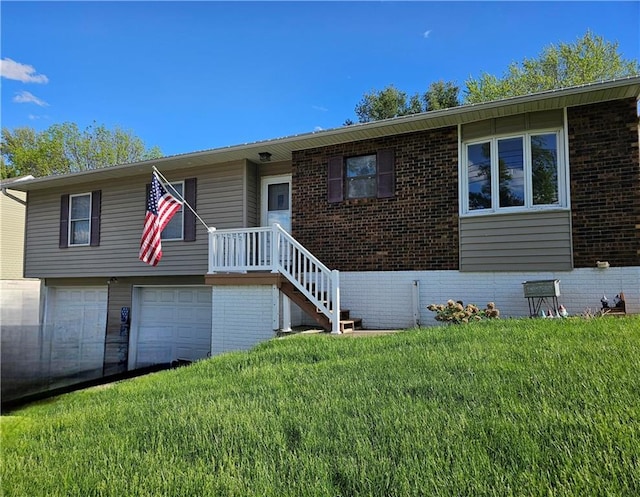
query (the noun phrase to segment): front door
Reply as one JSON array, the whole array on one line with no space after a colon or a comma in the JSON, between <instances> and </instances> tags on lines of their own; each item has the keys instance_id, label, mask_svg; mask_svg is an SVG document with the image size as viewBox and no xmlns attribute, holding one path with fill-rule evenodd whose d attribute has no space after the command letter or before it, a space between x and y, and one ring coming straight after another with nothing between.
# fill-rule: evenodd
<instances>
[{"instance_id":1,"label":"front door","mask_svg":"<svg viewBox=\"0 0 640 497\"><path fill-rule=\"evenodd\" d=\"M274 176L264 177L262 181L261 191L262 205L261 209L262 213L261 220L263 226L271 226L276 222L289 233L291 233L291 175ZM281 305L282 312L281 317L281 321L278 325L281 330L286 331L291 331L291 311L289 299L283 293ZM267 254L271 249L267 243Z\"/></svg>"},{"instance_id":2,"label":"front door","mask_svg":"<svg viewBox=\"0 0 640 497\"><path fill-rule=\"evenodd\" d=\"M288 232L291 232L291 175L281 175L279 176L271 176L262 178L262 209L262 216L261 222L263 226L270 226L275 223L277 223Z\"/></svg>"}]
</instances>

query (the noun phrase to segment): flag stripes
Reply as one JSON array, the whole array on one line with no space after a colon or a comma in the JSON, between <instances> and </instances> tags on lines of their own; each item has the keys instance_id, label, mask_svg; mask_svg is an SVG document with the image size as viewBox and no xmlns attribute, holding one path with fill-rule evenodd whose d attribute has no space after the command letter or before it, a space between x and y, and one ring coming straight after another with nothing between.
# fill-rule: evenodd
<instances>
[{"instance_id":1,"label":"flag stripes","mask_svg":"<svg viewBox=\"0 0 640 497\"><path fill-rule=\"evenodd\" d=\"M178 200L165 189L154 172L153 174L151 186L147 200L147 206L143 231L140 245L139 260L155 267L162 258L161 233L176 212L178 212L182 206L182 202Z\"/></svg>"}]
</instances>

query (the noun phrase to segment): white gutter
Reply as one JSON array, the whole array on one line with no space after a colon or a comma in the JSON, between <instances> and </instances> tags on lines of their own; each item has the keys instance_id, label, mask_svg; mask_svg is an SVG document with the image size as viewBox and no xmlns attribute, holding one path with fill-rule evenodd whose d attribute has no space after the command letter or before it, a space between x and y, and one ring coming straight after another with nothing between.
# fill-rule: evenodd
<instances>
[{"instance_id":1,"label":"white gutter","mask_svg":"<svg viewBox=\"0 0 640 497\"><path fill-rule=\"evenodd\" d=\"M174 168L195 167L237 160L257 160L258 151L280 152L280 158L274 153L274 160L291 160L291 151L324 146L350 141L369 139L383 135L387 129L389 135L415 131L411 125L423 124L422 129L428 129L431 122L436 127L461 124L467 114L487 114L486 118L491 117L491 111L530 104L555 99L570 100L562 103L559 108L585 104L578 101L572 102L571 97L593 94L595 102L640 95L640 75L625 78L546 91L528 95L512 97L494 101L466 105L366 123L361 123L320 131L194 152L105 168L34 179L25 183L21 190L37 189L57 185L63 185L110 178L117 178L121 172L129 171L119 176L131 176L137 174L151 173L153 165L160 168L164 165ZM597 93L626 88L628 91L607 97L602 96ZM91 180L82 178L87 175L92 175Z\"/></svg>"}]
</instances>

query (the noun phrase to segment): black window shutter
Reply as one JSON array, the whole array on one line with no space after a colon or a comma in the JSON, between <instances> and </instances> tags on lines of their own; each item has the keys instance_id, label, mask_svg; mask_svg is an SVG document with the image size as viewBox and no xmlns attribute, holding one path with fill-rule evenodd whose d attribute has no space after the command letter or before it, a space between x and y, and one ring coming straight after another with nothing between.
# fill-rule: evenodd
<instances>
[{"instance_id":1,"label":"black window shutter","mask_svg":"<svg viewBox=\"0 0 640 497\"><path fill-rule=\"evenodd\" d=\"M59 243L59 248L67 248L68 246L69 213L69 195L67 194L61 196L60 209L60 220Z\"/></svg>"},{"instance_id":2,"label":"black window shutter","mask_svg":"<svg viewBox=\"0 0 640 497\"><path fill-rule=\"evenodd\" d=\"M97 190L92 192L91 197L91 225L90 242L90 246L100 246L100 231L101 209L101 190Z\"/></svg>"},{"instance_id":3,"label":"black window shutter","mask_svg":"<svg viewBox=\"0 0 640 497\"><path fill-rule=\"evenodd\" d=\"M343 200L343 165L344 161L342 155L329 158L328 163L328 202L339 202Z\"/></svg>"},{"instance_id":4,"label":"black window shutter","mask_svg":"<svg viewBox=\"0 0 640 497\"><path fill-rule=\"evenodd\" d=\"M192 211L187 206L183 206L183 210L184 214L183 218L184 222L184 230L183 237L184 241L189 242L196 240L196 217ZM190 207L196 210L197 184L197 178L189 178L184 180L184 200L188 203Z\"/></svg>"},{"instance_id":5,"label":"black window shutter","mask_svg":"<svg viewBox=\"0 0 640 497\"><path fill-rule=\"evenodd\" d=\"M146 184L145 203L144 204L145 211L145 215L146 217L146 212L148 205L148 200L150 195L151 189L151 183L147 183L149 184Z\"/></svg>"},{"instance_id":6,"label":"black window shutter","mask_svg":"<svg viewBox=\"0 0 640 497\"><path fill-rule=\"evenodd\" d=\"M378 198L386 198L393 197L395 193L395 155L393 149L386 149L377 151L377 178L378 176L377 195Z\"/></svg>"}]
</instances>

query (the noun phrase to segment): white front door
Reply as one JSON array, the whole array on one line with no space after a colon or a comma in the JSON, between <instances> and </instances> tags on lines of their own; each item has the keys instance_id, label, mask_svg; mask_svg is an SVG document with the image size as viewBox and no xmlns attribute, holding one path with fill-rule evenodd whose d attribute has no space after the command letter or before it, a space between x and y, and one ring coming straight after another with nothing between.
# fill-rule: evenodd
<instances>
[{"instance_id":1,"label":"white front door","mask_svg":"<svg viewBox=\"0 0 640 497\"><path fill-rule=\"evenodd\" d=\"M278 176L269 176L262 179L261 193L262 205L261 209L262 215L262 226L270 226L277 222L284 230L291 234L291 175L280 175ZM290 331L291 327L291 312L290 301L286 296L282 295L281 310L282 308L281 321L277 326L282 330ZM270 253L270 247L267 242L267 253ZM274 301L274 305L280 306L279 301Z\"/></svg>"},{"instance_id":2,"label":"white front door","mask_svg":"<svg viewBox=\"0 0 640 497\"><path fill-rule=\"evenodd\" d=\"M261 194L262 203L261 212L261 222L263 226L270 226L275 223L280 224L282 228L289 232L291 231L291 175L268 176L262 179Z\"/></svg>"}]
</instances>

